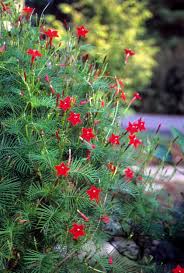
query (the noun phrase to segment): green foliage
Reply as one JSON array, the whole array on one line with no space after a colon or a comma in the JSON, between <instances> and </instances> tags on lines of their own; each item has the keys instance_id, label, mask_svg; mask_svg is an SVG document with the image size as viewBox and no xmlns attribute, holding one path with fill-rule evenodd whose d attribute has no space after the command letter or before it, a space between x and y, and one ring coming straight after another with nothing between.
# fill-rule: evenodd
<instances>
[{"instance_id":1,"label":"green foliage","mask_svg":"<svg viewBox=\"0 0 184 273\"><path fill-rule=\"evenodd\" d=\"M58 258L57 255L54 255L50 253L42 253L31 250L28 250L26 254L25 253L24 262L25 266L29 269L29 272L34 273L47 273L49 267L50 273L52 269L53 271L54 266L53 266L57 259Z\"/></svg>"},{"instance_id":2,"label":"green foliage","mask_svg":"<svg viewBox=\"0 0 184 273\"><path fill-rule=\"evenodd\" d=\"M101 256L95 251L92 265L87 259L79 260L84 245L92 241L98 247L111 236L105 230L105 224L101 221L102 216L107 215L111 218L114 213L123 227L130 221L136 225L140 225L144 232L155 236L153 226L160 219L157 214L159 207L154 195L151 199L145 194L145 187L150 181L144 175L144 169L150 160L154 147L147 139L136 149L130 144L126 129L121 131L118 121L123 109L126 113L132 101L123 102L109 85L115 83L119 85L117 78L105 77L106 64L99 62L99 66L102 71L100 75L94 77L98 69L94 66L90 72L88 65L82 58L84 47L73 32L69 31L53 41L53 47L47 47L45 39L40 39L40 27L44 21L43 17L38 24L25 16L15 10L12 1L10 8L13 13L1 10L1 34L6 46L0 54L0 209L1 216L0 229L0 270L5 272L38 273L81 272L111 272L122 273L122 268L129 272L136 272L136 264L123 258L115 261L113 265L108 265L108 255ZM77 240L73 239L70 231L74 223L85 225L85 235ZM99 201L90 199L86 191L93 185L101 190ZM69 123L68 118L71 111L81 114L82 123L73 126ZM96 136L90 141L86 141L85 137L81 137L82 128L91 128ZM31 57L26 53L28 49L38 49L42 55L31 64ZM64 111L57 106L65 97L70 97L71 101L70 109ZM67 175L58 175L55 168L62 162L69 168ZM135 168L133 180L128 182L123 171L128 167ZM112 145L109 140L112 133L117 134L120 138L120 144ZM5 19L9 21L11 27L8 31L4 24ZM138 262L137 269L144 270L144 265ZM142 183L138 179L139 174L143 176ZM115 172L111 168L112 163L115 167Z\"/></svg>"},{"instance_id":3,"label":"green foliage","mask_svg":"<svg viewBox=\"0 0 184 273\"><path fill-rule=\"evenodd\" d=\"M16 177L13 179L7 178L5 177L1 179L0 186L0 207L2 211L4 207L9 207L9 208L14 206L14 201L15 203L16 198L20 192L20 183Z\"/></svg>"}]
</instances>

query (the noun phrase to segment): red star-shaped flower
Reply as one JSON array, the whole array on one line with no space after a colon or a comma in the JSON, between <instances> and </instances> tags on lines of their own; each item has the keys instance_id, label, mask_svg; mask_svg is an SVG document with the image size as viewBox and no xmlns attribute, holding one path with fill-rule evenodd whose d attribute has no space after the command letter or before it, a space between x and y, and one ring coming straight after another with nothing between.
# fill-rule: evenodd
<instances>
[{"instance_id":1,"label":"red star-shaped flower","mask_svg":"<svg viewBox=\"0 0 184 273\"><path fill-rule=\"evenodd\" d=\"M137 122L135 122L135 124L137 127L138 131L141 131L139 132L144 131L146 130L145 126L145 122L140 118L140 120L139 118Z\"/></svg>"},{"instance_id":2,"label":"red star-shaped flower","mask_svg":"<svg viewBox=\"0 0 184 273\"><path fill-rule=\"evenodd\" d=\"M46 30L48 31L44 31L44 33L47 37L51 38L54 38L59 37L58 32L57 30L51 29Z\"/></svg>"},{"instance_id":3,"label":"red star-shaped flower","mask_svg":"<svg viewBox=\"0 0 184 273\"><path fill-rule=\"evenodd\" d=\"M184 268L180 267L182 266L177 265L177 267L173 269L172 268L172 273L184 273Z\"/></svg>"},{"instance_id":4,"label":"red star-shaped flower","mask_svg":"<svg viewBox=\"0 0 184 273\"><path fill-rule=\"evenodd\" d=\"M70 168L68 168L66 164L63 162L59 165L55 166L55 168L57 172L57 176L68 176L68 171L69 173Z\"/></svg>"},{"instance_id":5,"label":"red star-shaped flower","mask_svg":"<svg viewBox=\"0 0 184 273\"><path fill-rule=\"evenodd\" d=\"M131 168L126 168L124 171L124 172L126 179L130 180L134 177L134 173Z\"/></svg>"},{"instance_id":6,"label":"red star-shaped flower","mask_svg":"<svg viewBox=\"0 0 184 273\"><path fill-rule=\"evenodd\" d=\"M94 187L96 186L90 186L92 187L88 190L86 192L90 198L90 200L96 200L96 202L99 202L101 189Z\"/></svg>"},{"instance_id":7,"label":"red star-shaped flower","mask_svg":"<svg viewBox=\"0 0 184 273\"><path fill-rule=\"evenodd\" d=\"M33 11L35 9L28 6L26 6L23 8L23 12L26 14L31 14Z\"/></svg>"},{"instance_id":8,"label":"red star-shaped flower","mask_svg":"<svg viewBox=\"0 0 184 273\"><path fill-rule=\"evenodd\" d=\"M137 125L138 124L136 124L133 122L134 123L130 122L129 121L128 128L127 126L126 131L130 133L130 135L134 135L133 134L138 132Z\"/></svg>"},{"instance_id":9,"label":"red star-shaped flower","mask_svg":"<svg viewBox=\"0 0 184 273\"><path fill-rule=\"evenodd\" d=\"M85 226L83 225L79 225L75 223L73 223L72 228L68 231L73 235L73 239L76 240L80 237L83 236L87 235L86 234L84 230Z\"/></svg>"},{"instance_id":10,"label":"red star-shaped flower","mask_svg":"<svg viewBox=\"0 0 184 273\"><path fill-rule=\"evenodd\" d=\"M57 30L51 29L46 30L48 31L44 31L44 33L49 39L49 41L46 46L47 48L49 44L51 48L52 45L52 42L54 38L59 37L58 32Z\"/></svg>"},{"instance_id":11,"label":"red star-shaped flower","mask_svg":"<svg viewBox=\"0 0 184 273\"><path fill-rule=\"evenodd\" d=\"M82 122L80 118L80 114L78 113L70 112L69 118L67 120L74 126L75 126L80 123Z\"/></svg>"},{"instance_id":12,"label":"red star-shaped flower","mask_svg":"<svg viewBox=\"0 0 184 273\"><path fill-rule=\"evenodd\" d=\"M132 135L138 132L140 132L146 130L145 125L145 123L141 118L139 119L138 120L133 122L134 123L129 122L128 127L127 126L126 131L130 133L130 135Z\"/></svg>"},{"instance_id":13,"label":"red star-shaped flower","mask_svg":"<svg viewBox=\"0 0 184 273\"><path fill-rule=\"evenodd\" d=\"M82 128L82 132L81 137L87 141L90 142L91 139L95 138L95 136L93 132L93 129L91 128Z\"/></svg>"},{"instance_id":14,"label":"red star-shaped flower","mask_svg":"<svg viewBox=\"0 0 184 273\"><path fill-rule=\"evenodd\" d=\"M135 135L129 135L129 144L134 146L136 149L141 143L142 145L142 140L141 142L138 138L137 139Z\"/></svg>"},{"instance_id":15,"label":"red star-shaped flower","mask_svg":"<svg viewBox=\"0 0 184 273\"><path fill-rule=\"evenodd\" d=\"M135 52L130 49L125 48L127 49L124 50L125 54L125 65L128 61L128 58L131 56L135 55Z\"/></svg>"},{"instance_id":16,"label":"red star-shaped flower","mask_svg":"<svg viewBox=\"0 0 184 273\"><path fill-rule=\"evenodd\" d=\"M32 49L28 49L27 52L27 54L32 56L31 61L31 63L32 65L37 57L41 57L42 55L38 50Z\"/></svg>"},{"instance_id":17,"label":"red star-shaped flower","mask_svg":"<svg viewBox=\"0 0 184 273\"><path fill-rule=\"evenodd\" d=\"M89 31L88 32L88 28L87 30L83 25L81 26L76 28L78 38L79 37L80 39L80 37L84 37L85 38Z\"/></svg>"},{"instance_id":18,"label":"red star-shaped flower","mask_svg":"<svg viewBox=\"0 0 184 273\"><path fill-rule=\"evenodd\" d=\"M120 136L116 135L112 133L112 134L109 138L108 140L110 144L111 142L112 146L113 144L118 145L120 144L120 140L119 142Z\"/></svg>"},{"instance_id":19,"label":"red star-shaped flower","mask_svg":"<svg viewBox=\"0 0 184 273\"><path fill-rule=\"evenodd\" d=\"M67 97L63 100L60 100L59 102L59 106L58 107L64 111L64 112L70 109L71 108L72 98L69 96Z\"/></svg>"}]
</instances>

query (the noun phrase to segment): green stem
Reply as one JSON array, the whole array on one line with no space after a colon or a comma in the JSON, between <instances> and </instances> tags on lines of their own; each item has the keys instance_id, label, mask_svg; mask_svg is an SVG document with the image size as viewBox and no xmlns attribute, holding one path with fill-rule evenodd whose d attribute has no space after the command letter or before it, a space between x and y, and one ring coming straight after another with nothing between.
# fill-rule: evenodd
<instances>
[{"instance_id":1,"label":"green stem","mask_svg":"<svg viewBox=\"0 0 184 273\"><path fill-rule=\"evenodd\" d=\"M90 266L88 266L89 268L96 272L105 273L107 272L103 271L97 269Z\"/></svg>"},{"instance_id":2,"label":"green stem","mask_svg":"<svg viewBox=\"0 0 184 273\"><path fill-rule=\"evenodd\" d=\"M117 101L117 103L114 114L114 117L111 124L111 127L113 127L114 124L117 117L119 105L119 101ZM106 140L107 139L112 129L112 128L110 128L106 136Z\"/></svg>"}]
</instances>

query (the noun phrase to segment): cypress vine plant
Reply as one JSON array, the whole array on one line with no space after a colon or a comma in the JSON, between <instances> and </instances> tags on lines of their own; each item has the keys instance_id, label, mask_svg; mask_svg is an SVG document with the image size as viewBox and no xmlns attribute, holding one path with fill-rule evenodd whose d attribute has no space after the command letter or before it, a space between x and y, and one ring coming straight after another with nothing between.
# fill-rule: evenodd
<instances>
[{"instance_id":1,"label":"cypress vine plant","mask_svg":"<svg viewBox=\"0 0 184 273\"><path fill-rule=\"evenodd\" d=\"M85 44L85 37L91 33L85 26L79 26L73 31L68 31L64 37L56 30L50 29L44 25L44 18L37 20L34 9L25 6L22 11L17 11L12 0L7 3L1 1L0 90L0 209L1 216L0 227L0 272L42 273L83 272L136 272L143 270L147 270L147 266L139 265L123 259L119 260L112 257L110 253L101 255L98 249L111 237L105 226L109 225L114 214L125 229L128 223L133 223L149 234L156 236L153 230L162 217L158 213L158 204L155 197L147 196L144 191L145 187L149 182L149 178L144 175L144 168L148 163L157 144L157 138L151 145L146 138L142 141L140 133L145 130L144 121L140 119L130 124L126 129L121 129L119 125L119 118L123 108L124 114L136 100L141 99L140 95L136 92L131 100L127 101L126 94L122 80L111 77L106 73L106 67L105 63L100 64L94 61L90 62L89 57L86 53L90 51L90 45ZM86 245L90 250L90 245L95 245L95 252L91 260L87 257L80 258ZM133 57L134 51L125 49L125 66Z\"/></svg>"}]
</instances>

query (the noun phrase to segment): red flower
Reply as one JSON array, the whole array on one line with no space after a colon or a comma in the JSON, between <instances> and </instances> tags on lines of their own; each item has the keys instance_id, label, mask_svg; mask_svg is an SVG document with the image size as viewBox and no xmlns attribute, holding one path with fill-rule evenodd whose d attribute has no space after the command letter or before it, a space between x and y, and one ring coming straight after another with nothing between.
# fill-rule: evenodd
<instances>
[{"instance_id":1,"label":"red flower","mask_svg":"<svg viewBox=\"0 0 184 273\"><path fill-rule=\"evenodd\" d=\"M110 135L108 142L109 140L109 144L110 142L113 146L113 144L118 145L120 144L119 140L120 138L121 137L112 133L111 137Z\"/></svg>"},{"instance_id":2,"label":"red flower","mask_svg":"<svg viewBox=\"0 0 184 273\"><path fill-rule=\"evenodd\" d=\"M124 91L121 91L121 96L120 96L123 101L126 101L126 96Z\"/></svg>"},{"instance_id":3,"label":"red flower","mask_svg":"<svg viewBox=\"0 0 184 273\"><path fill-rule=\"evenodd\" d=\"M26 19L29 20L32 13L33 13L34 9L30 7L26 6L23 8L23 12L26 16ZM20 18L20 22L22 20L21 16Z\"/></svg>"},{"instance_id":4,"label":"red flower","mask_svg":"<svg viewBox=\"0 0 184 273\"><path fill-rule=\"evenodd\" d=\"M46 74L45 79L46 82L50 83L50 80L48 74Z\"/></svg>"},{"instance_id":5,"label":"red flower","mask_svg":"<svg viewBox=\"0 0 184 273\"><path fill-rule=\"evenodd\" d=\"M52 46L53 37L54 38L59 37L58 33L59 32L53 29L49 29L46 31L44 31L44 33L49 39L49 40L46 45L47 48L49 44L51 48Z\"/></svg>"},{"instance_id":6,"label":"red flower","mask_svg":"<svg viewBox=\"0 0 184 273\"><path fill-rule=\"evenodd\" d=\"M141 100L142 98L138 92L135 92L133 96L134 99L137 100Z\"/></svg>"},{"instance_id":7,"label":"red flower","mask_svg":"<svg viewBox=\"0 0 184 273\"><path fill-rule=\"evenodd\" d=\"M72 98L68 96L68 98L67 96L64 100L60 100L59 102L59 106L58 107L64 111L64 112L70 109L71 108Z\"/></svg>"},{"instance_id":8,"label":"red flower","mask_svg":"<svg viewBox=\"0 0 184 273\"><path fill-rule=\"evenodd\" d=\"M108 169L113 173L115 173L117 169L117 167L110 162L110 163L107 164Z\"/></svg>"},{"instance_id":9,"label":"red flower","mask_svg":"<svg viewBox=\"0 0 184 273\"><path fill-rule=\"evenodd\" d=\"M172 273L184 273L184 268L180 267L182 266L177 265L177 267L173 269L172 268Z\"/></svg>"},{"instance_id":10,"label":"red flower","mask_svg":"<svg viewBox=\"0 0 184 273\"><path fill-rule=\"evenodd\" d=\"M141 118L139 119L138 120L133 122L134 123L129 122L128 127L127 126L126 131L130 133L130 135L132 135L138 132L140 132L146 130L145 125L145 123Z\"/></svg>"},{"instance_id":11,"label":"red flower","mask_svg":"<svg viewBox=\"0 0 184 273\"><path fill-rule=\"evenodd\" d=\"M91 139L95 138L95 135L93 133L93 129L91 128L82 128L82 133L81 137L87 141L90 142Z\"/></svg>"},{"instance_id":12,"label":"red flower","mask_svg":"<svg viewBox=\"0 0 184 273\"><path fill-rule=\"evenodd\" d=\"M113 264L113 260L112 256L109 256L108 262L111 266Z\"/></svg>"},{"instance_id":13,"label":"red flower","mask_svg":"<svg viewBox=\"0 0 184 273\"><path fill-rule=\"evenodd\" d=\"M105 103L102 99L101 104L102 109L105 105Z\"/></svg>"},{"instance_id":14,"label":"red flower","mask_svg":"<svg viewBox=\"0 0 184 273\"><path fill-rule=\"evenodd\" d=\"M90 198L90 200L96 200L96 202L99 202L101 189L94 187L96 186L90 186L92 187L88 190L86 192Z\"/></svg>"},{"instance_id":15,"label":"red flower","mask_svg":"<svg viewBox=\"0 0 184 273\"><path fill-rule=\"evenodd\" d=\"M127 126L126 131L130 133L130 135L134 135L133 134L138 132L137 125L135 122L131 123L131 122L129 122L128 127Z\"/></svg>"},{"instance_id":16,"label":"red flower","mask_svg":"<svg viewBox=\"0 0 184 273\"><path fill-rule=\"evenodd\" d=\"M101 221L105 223L106 224L108 224L110 222L110 218L107 216L105 215L101 217Z\"/></svg>"},{"instance_id":17,"label":"red flower","mask_svg":"<svg viewBox=\"0 0 184 273\"><path fill-rule=\"evenodd\" d=\"M59 165L55 166L55 168L57 171L57 176L68 176L68 171L69 173L70 168L68 168L66 164L63 162Z\"/></svg>"},{"instance_id":18,"label":"red flower","mask_svg":"<svg viewBox=\"0 0 184 273\"><path fill-rule=\"evenodd\" d=\"M134 146L136 148L141 144L143 143L138 139L138 137L137 139L135 135L129 135L129 144Z\"/></svg>"},{"instance_id":19,"label":"red flower","mask_svg":"<svg viewBox=\"0 0 184 273\"><path fill-rule=\"evenodd\" d=\"M32 49L28 49L27 52L27 54L32 56L31 60L31 64L32 66L34 62L37 57L41 57L42 55L38 50Z\"/></svg>"},{"instance_id":20,"label":"red flower","mask_svg":"<svg viewBox=\"0 0 184 273\"><path fill-rule=\"evenodd\" d=\"M79 225L75 223L73 223L72 228L68 231L73 235L73 239L76 240L81 236L85 236L85 234L86 234L84 230L85 226L83 225Z\"/></svg>"},{"instance_id":21,"label":"red flower","mask_svg":"<svg viewBox=\"0 0 184 273\"><path fill-rule=\"evenodd\" d=\"M135 55L135 52L130 49L126 49L124 50L125 54L125 64L128 62L128 58L131 56Z\"/></svg>"},{"instance_id":22,"label":"red flower","mask_svg":"<svg viewBox=\"0 0 184 273\"><path fill-rule=\"evenodd\" d=\"M141 120L143 119L140 119L142 118L138 119L137 123L136 121L135 124L137 127L138 131L145 131L146 130L145 126L145 122Z\"/></svg>"},{"instance_id":23,"label":"red flower","mask_svg":"<svg viewBox=\"0 0 184 273\"><path fill-rule=\"evenodd\" d=\"M23 8L23 12L27 14L31 14L32 13L34 9L28 6L26 6Z\"/></svg>"},{"instance_id":24,"label":"red flower","mask_svg":"<svg viewBox=\"0 0 184 273\"><path fill-rule=\"evenodd\" d=\"M130 180L134 177L134 173L131 168L126 168L124 171L124 172L126 179Z\"/></svg>"},{"instance_id":25,"label":"red flower","mask_svg":"<svg viewBox=\"0 0 184 273\"><path fill-rule=\"evenodd\" d=\"M83 25L81 26L76 28L78 38L83 37L85 38L88 32L89 32L88 29L86 29Z\"/></svg>"},{"instance_id":26,"label":"red flower","mask_svg":"<svg viewBox=\"0 0 184 273\"><path fill-rule=\"evenodd\" d=\"M80 118L80 114L78 113L70 112L70 115L68 119L67 120L74 126L75 126L80 123L82 122Z\"/></svg>"},{"instance_id":27,"label":"red flower","mask_svg":"<svg viewBox=\"0 0 184 273\"><path fill-rule=\"evenodd\" d=\"M134 93L134 94L130 102L129 103L128 107L129 107L137 100L141 100L142 98L138 92Z\"/></svg>"}]
</instances>

